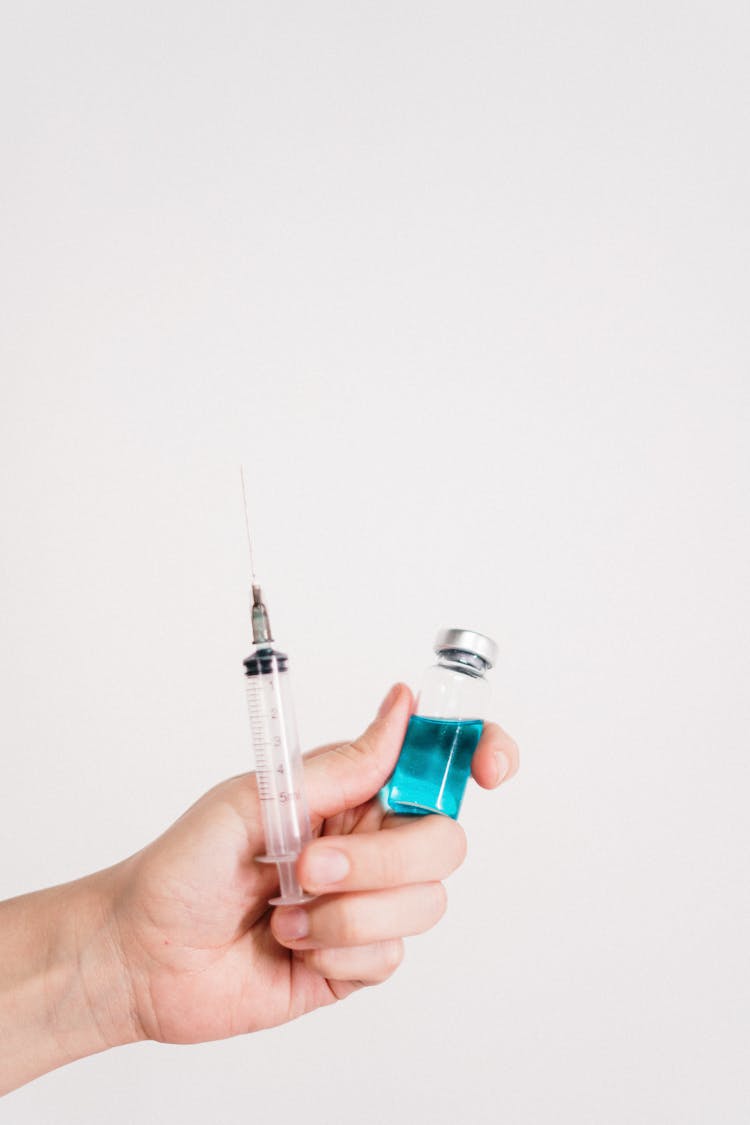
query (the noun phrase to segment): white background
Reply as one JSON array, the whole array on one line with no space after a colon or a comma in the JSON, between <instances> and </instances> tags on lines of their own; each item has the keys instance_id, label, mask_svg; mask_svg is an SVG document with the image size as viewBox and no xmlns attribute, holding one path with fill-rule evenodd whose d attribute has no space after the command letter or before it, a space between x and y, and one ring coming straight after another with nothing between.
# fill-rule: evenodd
<instances>
[{"instance_id":1,"label":"white background","mask_svg":"<svg viewBox=\"0 0 750 1125\"><path fill-rule=\"evenodd\" d=\"M71 878L120 859L155 836L208 786L250 762L241 663L248 650L247 561L237 466L245 461L260 565L277 634L291 654L304 745L358 734L395 678L417 684L440 624L470 625L498 637L494 714L522 744L522 773L500 793L469 792L463 817L471 854L449 884L449 912L435 932L408 942L406 962L390 983L275 1031L192 1048L142 1044L76 1063L8 1097L0 1118L17 1125L290 1121L379 1123L411 1114L434 1123L736 1123L748 1121L748 561L748 32L745 3L668 3L20 3L4 6L0 29L2 482L0 895L6 896Z\"/></svg>"}]
</instances>

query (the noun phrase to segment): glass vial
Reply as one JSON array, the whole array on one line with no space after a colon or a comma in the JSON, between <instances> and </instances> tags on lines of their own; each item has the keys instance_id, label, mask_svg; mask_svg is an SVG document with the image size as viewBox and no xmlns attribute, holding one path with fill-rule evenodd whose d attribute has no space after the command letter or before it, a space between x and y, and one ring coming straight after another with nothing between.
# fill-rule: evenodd
<instances>
[{"instance_id":1,"label":"glass vial","mask_svg":"<svg viewBox=\"0 0 750 1125\"><path fill-rule=\"evenodd\" d=\"M490 638L474 631L452 628L440 630L435 642L437 663L427 670L419 691L415 712L411 717L396 766L383 791L384 802L393 812L410 815L444 814L457 820L471 768L472 757L480 738L489 701L489 686L484 674L496 662L497 646Z\"/></svg>"}]
</instances>

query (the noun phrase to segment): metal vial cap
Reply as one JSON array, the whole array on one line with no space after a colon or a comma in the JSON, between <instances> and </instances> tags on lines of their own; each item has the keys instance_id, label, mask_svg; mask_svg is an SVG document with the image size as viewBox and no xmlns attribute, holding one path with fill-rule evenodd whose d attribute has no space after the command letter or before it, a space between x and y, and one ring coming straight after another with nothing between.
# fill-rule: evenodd
<instances>
[{"instance_id":1,"label":"metal vial cap","mask_svg":"<svg viewBox=\"0 0 750 1125\"><path fill-rule=\"evenodd\" d=\"M434 648L436 653L453 650L465 652L478 656L491 668L496 663L498 652L498 645L490 638L476 631L458 628L443 628L438 633L435 641Z\"/></svg>"}]
</instances>

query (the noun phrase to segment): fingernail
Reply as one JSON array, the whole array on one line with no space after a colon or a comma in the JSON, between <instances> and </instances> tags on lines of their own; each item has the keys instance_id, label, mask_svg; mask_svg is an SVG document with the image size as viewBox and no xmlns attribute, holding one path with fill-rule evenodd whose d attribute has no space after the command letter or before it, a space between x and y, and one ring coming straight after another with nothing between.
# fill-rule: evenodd
<instances>
[{"instance_id":1,"label":"fingernail","mask_svg":"<svg viewBox=\"0 0 750 1125\"><path fill-rule=\"evenodd\" d=\"M275 922L274 929L279 938L285 941L289 941L303 938L309 933L309 921L308 914L304 909L293 907L279 912Z\"/></svg>"},{"instance_id":2,"label":"fingernail","mask_svg":"<svg viewBox=\"0 0 750 1125\"><path fill-rule=\"evenodd\" d=\"M313 850L309 855L306 865L308 877L306 881L316 886L324 886L338 882L346 876L350 869L350 863L347 855L339 850L327 847Z\"/></svg>"},{"instance_id":3,"label":"fingernail","mask_svg":"<svg viewBox=\"0 0 750 1125\"><path fill-rule=\"evenodd\" d=\"M394 685L383 700L377 713L377 718L380 719L384 717L391 708L397 697L399 685Z\"/></svg>"},{"instance_id":4,"label":"fingernail","mask_svg":"<svg viewBox=\"0 0 750 1125\"><path fill-rule=\"evenodd\" d=\"M496 780L495 784L498 785L502 782L510 771L511 765L509 758L503 751L495 751L496 771Z\"/></svg>"}]
</instances>

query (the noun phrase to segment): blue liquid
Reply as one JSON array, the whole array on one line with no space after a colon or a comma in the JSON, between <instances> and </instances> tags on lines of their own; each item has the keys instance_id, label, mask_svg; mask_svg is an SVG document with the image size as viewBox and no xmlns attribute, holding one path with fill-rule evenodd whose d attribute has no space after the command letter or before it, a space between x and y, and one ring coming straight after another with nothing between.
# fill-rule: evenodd
<instances>
[{"instance_id":1,"label":"blue liquid","mask_svg":"<svg viewBox=\"0 0 750 1125\"><path fill-rule=\"evenodd\" d=\"M445 720L413 715L410 719L406 734L394 772L384 788L383 792L388 808L400 814L421 815L440 813L457 819L471 767L471 761L484 725L481 720Z\"/></svg>"}]
</instances>

